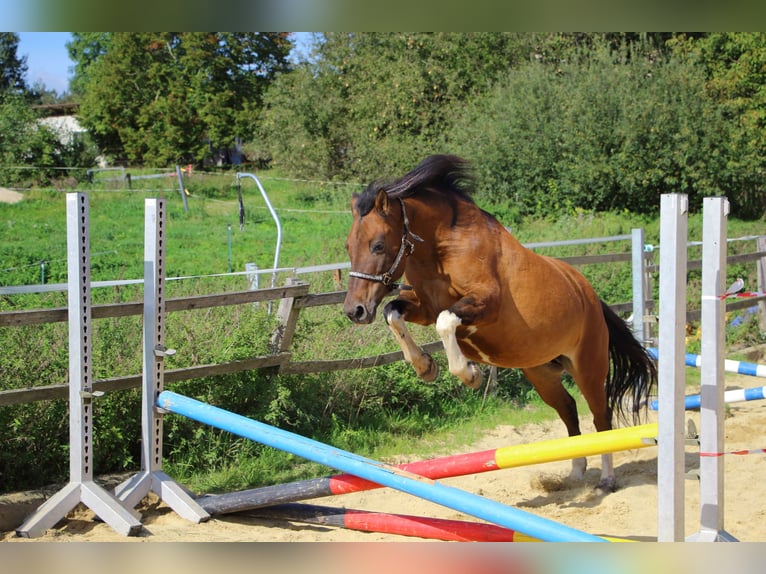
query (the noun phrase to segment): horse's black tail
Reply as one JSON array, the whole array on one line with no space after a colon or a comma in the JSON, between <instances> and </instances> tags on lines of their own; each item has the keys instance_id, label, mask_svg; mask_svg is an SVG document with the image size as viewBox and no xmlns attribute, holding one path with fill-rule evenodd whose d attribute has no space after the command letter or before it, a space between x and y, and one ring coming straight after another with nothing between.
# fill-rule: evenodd
<instances>
[{"instance_id":1,"label":"horse's black tail","mask_svg":"<svg viewBox=\"0 0 766 574\"><path fill-rule=\"evenodd\" d=\"M657 366L647 351L635 337L624 320L622 319L602 301L602 307L609 334L609 352L611 367L606 383L607 402L611 412L624 421L629 421L626 411L629 406L634 424L638 421L641 413L648 404L648 398L657 384ZM630 404L626 405L626 397L630 399Z\"/></svg>"}]
</instances>

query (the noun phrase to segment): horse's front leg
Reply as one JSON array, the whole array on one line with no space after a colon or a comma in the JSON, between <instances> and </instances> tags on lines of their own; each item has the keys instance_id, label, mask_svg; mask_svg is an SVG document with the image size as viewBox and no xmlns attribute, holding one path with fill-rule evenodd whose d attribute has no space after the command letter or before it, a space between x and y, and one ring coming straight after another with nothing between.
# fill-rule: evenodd
<instances>
[{"instance_id":1,"label":"horse's front leg","mask_svg":"<svg viewBox=\"0 0 766 574\"><path fill-rule=\"evenodd\" d=\"M462 324L462 319L453 312L449 310L445 310L440 313L436 321L436 329L442 340L445 351L447 356L450 373L457 377L467 386L473 389L477 389L481 386L483 377L480 369L475 363L469 362L459 346L456 331L458 327Z\"/></svg>"},{"instance_id":2,"label":"horse's front leg","mask_svg":"<svg viewBox=\"0 0 766 574\"><path fill-rule=\"evenodd\" d=\"M427 382L433 381L437 378L439 371L438 365L429 354L424 352L414 341L405 323L405 309L414 313L418 308L416 303L405 301L401 299L397 299L386 305L384 309L384 316L387 324L401 347L405 360L411 364L419 377Z\"/></svg>"}]
</instances>

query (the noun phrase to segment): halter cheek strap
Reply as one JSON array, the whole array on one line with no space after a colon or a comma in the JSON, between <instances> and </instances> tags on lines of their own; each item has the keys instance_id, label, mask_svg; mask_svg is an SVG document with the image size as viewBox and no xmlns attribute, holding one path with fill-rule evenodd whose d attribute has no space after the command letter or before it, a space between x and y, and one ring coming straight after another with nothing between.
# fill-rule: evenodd
<instances>
[{"instance_id":1,"label":"halter cheek strap","mask_svg":"<svg viewBox=\"0 0 766 574\"><path fill-rule=\"evenodd\" d=\"M393 282L393 277L397 270L403 258L412 254L414 250L415 244L409 238L411 237L414 241L421 242L425 241L421 237L411 231L403 200L399 197L399 201L402 209L403 223L403 234L399 250L389 270L381 274L374 275L356 271L350 271L348 276L381 283L390 289L411 289L411 287L401 284L397 284Z\"/></svg>"}]
</instances>

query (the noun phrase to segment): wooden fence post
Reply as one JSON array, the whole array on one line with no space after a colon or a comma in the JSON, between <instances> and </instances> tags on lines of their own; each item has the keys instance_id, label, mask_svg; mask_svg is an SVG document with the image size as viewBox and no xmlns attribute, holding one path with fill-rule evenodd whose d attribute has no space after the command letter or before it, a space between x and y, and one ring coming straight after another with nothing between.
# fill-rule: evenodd
<instances>
[{"instance_id":1,"label":"wooden fence post","mask_svg":"<svg viewBox=\"0 0 766 574\"><path fill-rule=\"evenodd\" d=\"M295 306L295 297L288 297L280 300L280 302L277 313L277 319L279 323L271 338L271 346L274 353L278 353L289 352L297 325L300 308ZM285 285L286 287L301 285L306 283L294 278L287 278Z\"/></svg>"},{"instance_id":2,"label":"wooden fence post","mask_svg":"<svg viewBox=\"0 0 766 574\"><path fill-rule=\"evenodd\" d=\"M757 261L757 289L759 293L766 292L766 257L760 257ZM766 332L766 301L758 301L759 314L759 328L762 333ZM762 252L766 251L766 237L759 237L757 240L757 251Z\"/></svg>"}]
</instances>

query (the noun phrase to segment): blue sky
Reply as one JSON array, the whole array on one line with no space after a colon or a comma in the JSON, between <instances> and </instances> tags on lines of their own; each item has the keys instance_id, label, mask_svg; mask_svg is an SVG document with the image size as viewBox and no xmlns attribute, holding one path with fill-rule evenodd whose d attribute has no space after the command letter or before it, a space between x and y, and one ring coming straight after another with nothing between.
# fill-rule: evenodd
<instances>
[{"instance_id":1,"label":"blue sky","mask_svg":"<svg viewBox=\"0 0 766 574\"><path fill-rule=\"evenodd\" d=\"M73 64L68 55L66 44L71 38L71 32L18 32L19 38L18 55L27 59L28 72L26 77L28 86L31 86L39 80L49 89L55 90L59 95L68 90L69 79L71 75L70 70ZM305 45L309 40L310 35L305 33L297 33L298 51L305 54Z\"/></svg>"},{"instance_id":2,"label":"blue sky","mask_svg":"<svg viewBox=\"0 0 766 574\"><path fill-rule=\"evenodd\" d=\"M39 80L49 89L55 90L59 94L68 90L70 73L69 68L74 64L69 58L65 44L71 39L71 32L19 32L18 56L27 58L28 71L26 78L28 85L32 85Z\"/></svg>"}]
</instances>

